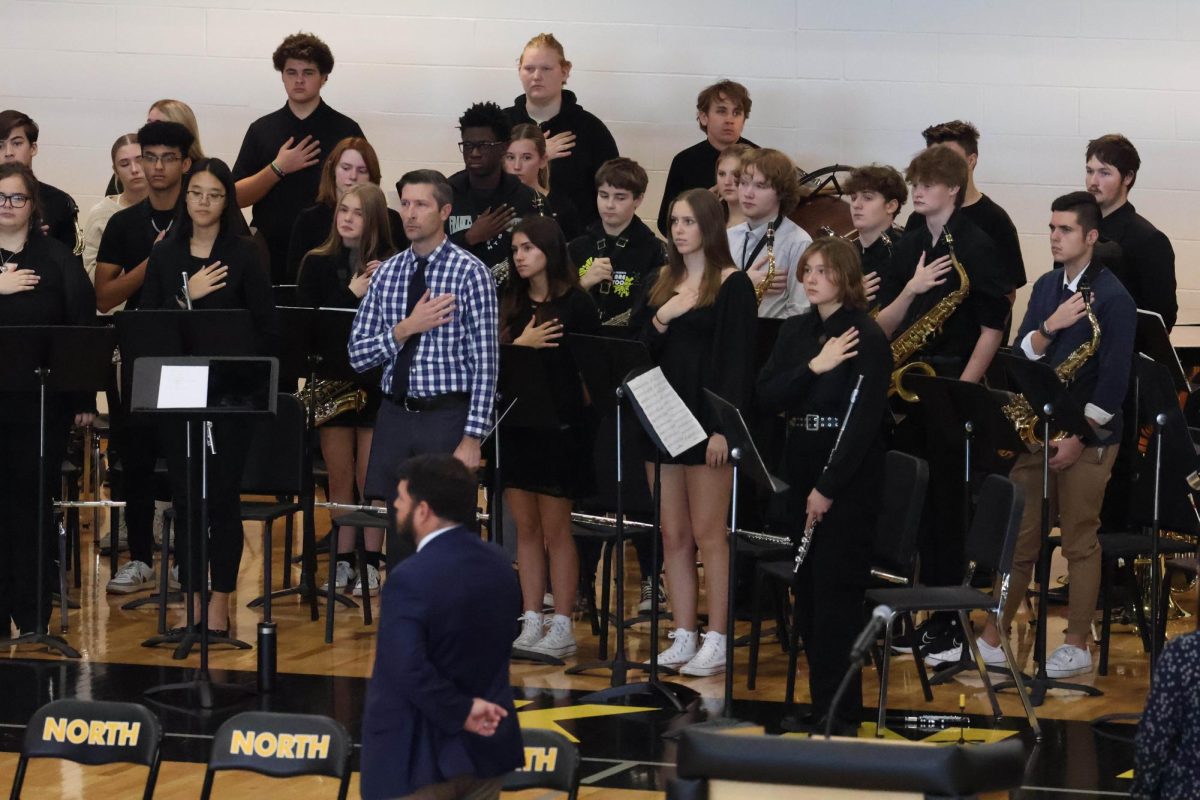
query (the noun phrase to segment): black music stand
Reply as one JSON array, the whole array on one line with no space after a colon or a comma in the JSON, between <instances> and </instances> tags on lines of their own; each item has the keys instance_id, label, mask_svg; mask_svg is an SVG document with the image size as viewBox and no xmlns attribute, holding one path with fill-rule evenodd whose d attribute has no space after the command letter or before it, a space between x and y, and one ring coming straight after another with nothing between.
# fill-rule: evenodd
<instances>
[{"instance_id":1,"label":"black music stand","mask_svg":"<svg viewBox=\"0 0 1200 800\"><path fill-rule=\"evenodd\" d=\"M645 344L637 340L574 334L569 334L568 339L585 386L600 417L605 420L611 414L615 415L616 433L615 550L617 639L612 659L606 659L609 617L607 600L608 586L606 582L602 593L605 597L601 614L600 660L579 664L567 670L566 674L580 674L597 669L606 669L611 671L610 688L587 695L588 702L603 702L613 699L652 692L648 684L627 684L628 670L649 671L649 663L631 661L627 659L624 597L625 589L625 530L622 402L624 398L622 383L631 372L648 367L652 363ZM652 576L653 585L657 586L657 576Z\"/></svg>"},{"instance_id":2,"label":"black music stand","mask_svg":"<svg viewBox=\"0 0 1200 800\"><path fill-rule=\"evenodd\" d=\"M239 644L248 650L249 645L227 637L216 637L209 634L206 592L201 592L200 633L193 628L193 604L190 597L198 586L205 585L208 572L208 502L207 455L211 444L211 422L215 419L251 419L275 414L279 364L276 359L263 357L228 357L176 356L139 358L135 361L131 412L159 416L169 421L184 421L187 435L188 491L190 495L193 470L193 423L198 423L202 432L200 446L200 465L199 532L192 527L196 506L195 499L189 496L184 545L190 547L191 536L200 535L200 576L195 559L189 558L185 596L187 600L188 624L175 655L190 649L190 639L199 638L200 663L194 680L151 687L145 693L150 699L176 694L198 702L180 704L157 700L165 705L188 709L196 705L207 710L219 705L218 696L222 694L240 697L255 692L248 686L213 683L208 668L209 645L213 643ZM188 320L180 327L187 329L195 312L185 315L172 313L173 317ZM203 329L203 324L188 333Z\"/></svg>"},{"instance_id":3,"label":"black music stand","mask_svg":"<svg viewBox=\"0 0 1200 800\"><path fill-rule=\"evenodd\" d=\"M1006 401L983 385L954 379L914 374L906 377L920 398L924 413L944 424L925 426L929 435L939 440L929 448L931 453L952 452L962 459L964 483L963 502L963 533L969 530L973 513L973 471L1007 475L1017 452L1025 448L1013 426L1003 414L1002 407ZM938 669L929 680L930 685L945 684L964 671L974 671L977 667L964 638L960 661ZM1007 668L987 667L992 671L1008 675ZM953 431L961 431L961 437L955 436Z\"/></svg>"},{"instance_id":4,"label":"black music stand","mask_svg":"<svg viewBox=\"0 0 1200 800\"><path fill-rule=\"evenodd\" d=\"M493 450L491 461L492 480L489 498L489 511L486 524L488 529L487 541L503 547L503 511L502 488L499 482L501 454L498 435L492 442ZM501 424L517 404L518 399L514 397L496 417L491 426L480 439L481 447L489 442L497 432ZM504 399L498 391L496 397L496 406L499 407Z\"/></svg>"},{"instance_id":5,"label":"black music stand","mask_svg":"<svg viewBox=\"0 0 1200 800\"><path fill-rule=\"evenodd\" d=\"M1062 689L1082 692L1090 696L1099 696L1104 693L1092 686L1051 679L1047 676L1045 667L1048 629L1048 600L1051 556L1049 544L1051 526L1049 492L1049 452L1052 435L1058 431L1085 437L1092 433L1092 428L1079 405L1049 365L1006 354L1000 357L1014 384L1026 398L1041 423L1042 453L1041 544L1037 566L1038 594L1038 618L1033 657L1038 667L1035 676L1026 682L1029 689L1030 701L1033 706L1041 706L1048 689ZM1011 680L995 685L996 691L1013 686Z\"/></svg>"},{"instance_id":6,"label":"black music stand","mask_svg":"<svg viewBox=\"0 0 1200 800\"><path fill-rule=\"evenodd\" d=\"M346 381L366 387L379 387L379 368L362 373L355 372L349 363L347 346L355 314L353 310L321 308L279 307L278 312L281 328L280 383L290 389L303 377L307 388L314 386L318 379ZM295 586L288 586L290 565L285 565L285 588L271 592L272 599L296 595L309 600L311 621L319 618L316 577L315 490L313 476L314 448L312 437L317 428L315 417L315 404L310 402L306 410L307 434L304 439L302 473L307 477L300 501L303 511L301 569L300 582ZM335 592L334 601L350 608L356 607L354 601ZM265 598L259 597L249 602L249 607L260 606Z\"/></svg>"},{"instance_id":7,"label":"black music stand","mask_svg":"<svg viewBox=\"0 0 1200 800\"><path fill-rule=\"evenodd\" d=\"M752 481L773 494L779 494L787 489L788 485L771 474L756 447L748 427L738 408L712 391L705 389L706 398L720 423L720 428L727 441L732 469L731 529L728 539L728 571L726 657L723 716L719 718L722 724L739 724L732 716L735 641L734 628L736 619L735 614L734 588L736 579L739 496L738 484L740 469L744 463Z\"/></svg>"},{"instance_id":8,"label":"black music stand","mask_svg":"<svg viewBox=\"0 0 1200 800\"><path fill-rule=\"evenodd\" d=\"M679 425L701 427L666 381L659 367L634 371L624 379L620 387L621 397L628 399L639 422L655 447L652 494L653 517L651 551L651 562L657 565L661 527L661 468L663 451L675 455L707 439L703 435L698 439L687 438L691 443L686 445L680 435L668 435L677 446L673 453L662 437L667 433L666 426ZM659 594L655 589L651 592L649 673L646 682L627 684L619 689L609 689L609 697L640 695L648 695L681 712L698 697L698 693L687 687L659 680L658 650L659 646ZM679 404L678 417L665 415L643 405L631 383L649 372L658 372L658 377Z\"/></svg>"},{"instance_id":9,"label":"black music stand","mask_svg":"<svg viewBox=\"0 0 1200 800\"><path fill-rule=\"evenodd\" d=\"M1161 315L1155 312L1137 308L1137 324L1135 338L1135 352L1143 353L1168 370L1176 391L1190 392L1191 388L1188 382L1186 373L1172 344L1165 324Z\"/></svg>"},{"instance_id":10,"label":"black music stand","mask_svg":"<svg viewBox=\"0 0 1200 800\"><path fill-rule=\"evenodd\" d=\"M553 396L549 391L549 382L541 353L536 349L517 345L508 344L500 346L498 393L510 406L494 428L496 460L494 475L496 488L492 509L497 539L502 543L502 506L496 502L503 492L501 472L501 441L504 429L519 428L547 430L558 430L565 427ZM565 664L564 660L549 655L514 647L511 654L512 659L561 666Z\"/></svg>"},{"instance_id":11,"label":"black music stand","mask_svg":"<svg viewBox=\"0 0 1200 800\"><path fill-rule=\"evenodd\" d=\"M0 326L0 351L6 354L0 362L0 392L39 392L38 490L35 500L37 504L36 615L35 630L0 643L4 647L27 644L40 645L69 658L79 658L80 654L63 639L48 633L49 614L45 607L44 586L47 564L46 537L49 532L49 499L46 495L46 392L94 393L107 386L111 378L111 359L114 343L112 332L104 328L84 326ZM17 469L27 468L20 465L12 465Z\"/></svg>"}]
</instances>

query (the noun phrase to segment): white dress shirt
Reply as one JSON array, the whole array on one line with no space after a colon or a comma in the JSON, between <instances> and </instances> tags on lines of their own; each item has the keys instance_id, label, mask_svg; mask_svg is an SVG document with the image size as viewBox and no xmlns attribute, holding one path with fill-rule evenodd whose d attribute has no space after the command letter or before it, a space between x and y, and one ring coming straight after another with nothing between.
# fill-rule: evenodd
<instances>
[{"instance_id":1,"label":"white dress shirt","mask_svg":"<svg viewBox=\"0 0 1200 800\"><path fill-rule=\"evenodd\" d=\"M800 258L812 241L811 237L801 228L785 216L775 232L773 249L776 265L776 274L787 274L786 288L782 293L766 294L758 308L758 317L763 318L783 319L805 312L810 306L804 291L802 279L796 268ZM741 270L747 270L766 255L765 244L751 260L750 255L766 233L768 222L762 222L752 228L748 220L729 229L727 233L731 253L735 263Z\"/></svg>"}]
</instances>

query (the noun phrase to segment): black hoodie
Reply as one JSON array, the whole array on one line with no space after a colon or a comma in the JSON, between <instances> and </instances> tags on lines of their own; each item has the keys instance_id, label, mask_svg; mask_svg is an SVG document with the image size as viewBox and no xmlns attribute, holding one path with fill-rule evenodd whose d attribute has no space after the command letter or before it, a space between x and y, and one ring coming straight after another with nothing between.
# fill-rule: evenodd
<instances>
[{"instance_id":1,"label":"black hoodie","mask_svg":"<svg viewBox=\"0 0 1200 800\"><path fill-rule=\"evenodd\" d=\"M580 224L586 226L599 219L595 199L595 173L604 162L619 155L615 140L603 122L579 105L575 93L565 89L562 93L562 103L559 113L544 123L536 123L527 113L525 95L517 96L512 107L504 110L512 125L527 123L538 124L547 138L569 130L576 135L575 144L569 155L552 161L550 168L550 184L551 194L565 195L578 211Z\"/></svg>"},{"instance_id":2,"label":"black hoodie","mask_svg":"<svg viewBox=\"0 0 1200 800\"><path fill-rule=\"evenodd\" d=\"M590 293L600 313L601 322L605 322L632 308L656 278L659 270L667 261L666 246L639 217L635 216L625 230L618 236L608 236L599 220L589 226L584 233L569 243L568 252L572 263L582 273L595 257L609 257L612 263L614 278L612 282L606 282L591 288Z\"/></svg>"},{"instance_id":3,"label":"black hoodie","mask_svg":"<svg viewBox=\"0 0 1200 800\"><path fill-rule=\"evenodd\" d=\"M535 213L535 192L514 176L502 172L500 183L494 191L486 195L471 189L468 173L463 169L448 178L453 191L452 208L446 227L447 234L455 244L470 252L491 269L511 257L511 234L524 217ZM470 246L466 240L466 233L477 218L489 210L500 205L509 205L516 213L507 229L492 239Z\"/></svg>"}]
</instances>

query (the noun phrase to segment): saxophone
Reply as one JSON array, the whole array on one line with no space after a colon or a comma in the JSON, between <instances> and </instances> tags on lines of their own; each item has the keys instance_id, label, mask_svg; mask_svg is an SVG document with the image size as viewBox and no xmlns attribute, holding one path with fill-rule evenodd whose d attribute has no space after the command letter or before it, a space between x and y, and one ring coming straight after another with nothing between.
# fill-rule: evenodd
<instances>
[{"instance_id":1,"label":"saxophone","mask_svg":"<svg viewBox=\"0 0 1200 800\"><path fill-rule=\"evenodd\" d=\"M766 231L767 271L764 277L755 287L755 293L758 304L761 304L770 285L776 274L776 262L774 254L774 223L769 223Z\"/></svg>"},{"instance_id":2,"label":"saxophone","mask_svg":"<svg viewBox=\"0 0 1200 800\"><path fill-rule=\"evenodd\" d=\"M892 373L888 396L897 395L907 402L918 402L920 397L902 386L902 378L911 370L933 377L936 373L928 363L908 360L927 345L932 338L939 334L943 326L969 294L970 282L967 273L955 253L952 235L944 230L943 237L948 249L952 265L958 276L960 285L940 300L934 307L915 322L891 343L891 348L894 364L899 366Z\"/></svg>"},{"instance_id":3,"label":"saxophone","mask_svg":"<svg viewBox=\"0 0 1200 800\"><path fill-rule=\"evenodd\" d=\"M1080 345L1073 351L1054 369L1058 379L1064 383L1069 383L1078 371L1097 351L1101 338L1101 328L1088 298L1089 291L1086 284L1081 284L1080 289L1083 293L1087 318L1092 330L1091 338ZM1011 402L1002 408L1003 414L1014 426L1019 436L1033 451L1043 444L1038 433L1039 421L1037 415L1026 398L1021 394L1016 394ZM1061 441L1069 435L1059 432L1052 437L1052 441Z\"/></svg>"},{"instance_id":4,"label":"saxophone","mask_svg":"<svg viewBox=\"0 0 1200 800\"><path fill-rule=\"evenodd\" d=\"M339 415L351 411L359 411L366 406L367 392L353 382L318 379L310 386L306 386L293 394L301 402L307 420L311 405L316 427L320 426Z\"/></svg>"}]
</instances>

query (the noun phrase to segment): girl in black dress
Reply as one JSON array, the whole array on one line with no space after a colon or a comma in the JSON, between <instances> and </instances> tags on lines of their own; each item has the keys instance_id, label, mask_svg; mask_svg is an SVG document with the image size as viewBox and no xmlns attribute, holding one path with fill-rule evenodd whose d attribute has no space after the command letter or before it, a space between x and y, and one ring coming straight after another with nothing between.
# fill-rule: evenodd
<instances>
[{"instance_id":1,"label":"girl in black dress","mask_svg":"<svg viewBox=\"0 0 1200 800\"><path fill-rule=\"evenodd\" d=\"M506 284L499 311L501 342L537 349L546 370L548 385L537 390L551 392L563 427L555 430L502 428L504 500L518 528L518 563L523 602L522 631L513 646L562 658L577 651L571 620L579 578L579 562L571 531L572 502L593 492L591 436L594 431L578 371L563 338L566 333L597 335L600 330L599 314L590 296L578 286L577 273L568 260L565 238L555 221L547 217L531 217L522 222L513 233L512 244L515 273ZM551 585L555 602L554 617L545 631L541 612L544 596L547 552L549 556Z\"/></svg>"},{"instance_id":2,"label":"girl in black dress","mask_svg":"<svg viewBox=\"0 0 1200 800\"><path fill-rule=\"evenodd\" d=\"M709 439L674 458L663 455L661 509L664 562L671 606L677 628L672 646L659 656L659 663L696 677L724 672L728 580L727 519L732 483L726 439L715 423L704 394L707 388L740 408L747 408L753 376L750 363L754 345L757 305L753 286L745 273L737 269L729 252L723 212L717 199L707 190L690 190L681 194L671 206L669 260L650 290L641 335L669 382L709 434ZM697 629L697 546L703 563L709 624L700 647ZM647 476L653 482L653 463L647 463Z\"/></svg>"},{"instance_id":3,"label":"girl in black dress","mask_svg":"<svg viewBox=\"0 0 1200 800\"><path fill-rule=\"evenodd\" d=\"M330 235L321 246L308 252L301 265L298 290L299 300L302 306L355 309L369 288L371 279L379 264L395 253L388 222L388 209L383 191L372 182L351 186L340 199ZM374 386L367 389L367 405L360 411L348 411L325 422L319 429L321 451L329 474L329 501L337 503L355 503L355 485L360 499L363 493L375 419L381 400L381 391ZM352 565L356 530L338 528L334 587L344 589L353 583L356 597L363 593L362 576L355 576ZM383 529L370 527L364 531L367 568L367 592L377 592Z\"/></svg>"},{"instance_id":4,"label":"girl in black dress","mask_svg":"<svg viewBox=\"0 0 1200 800\"><path fill-rule=\"evenodd\" d=\"M369 183L379 186L381 179L380 163L375 150L364 137L348 137L338 142L324 163L315 204L301 211L296 217L288 247L287 262L287 274L298 282L301 263L308 252L320 246L329 236L333 227L336 208L350 187ZM408 243L399 214L385 205L391 240L398 251L407 249Z\"/></svg>"},{"instance_id":5,"label":"girl in black dress","mask_svg":"<svg viewBox=\"0 0 1200 800\"><path fill-rule=\"evenodd\" d=\"M246 309L251 312L256 340L246 348L259 353L274 352L277 324L267 269L261 251L251 239L237 235L241 213L237 206L235 186L230 168L220 159L205 159L196 164L182 185L185 201L170 234L152 251L142 291L141 308L187 310L189 303L195 309ZM208 507L212 593L209 603L209 624L215 636L229 634L229 594L235 590L243 546L240 500L241 477L253 431L251 424L220 419L212 424L215 451L208 456ZM199 508L189 511L185 437L181 423L168 440L168 467L177 517L188 522L190 547L180 547L176 553L184 588L197 607L201 597L190 581L190 562L199 563ZM193 424L193 453L199 453L203 426ZM200 498L198 473L190 497ZM184 298L181 286L186 275L189 298ZM204 576L197 574L194 579L203 586Z\"/></svg>"},{"instance_id":6,"label":"girl in black dress","mask_svg":"<svg viewBox=\"0 0 1200 800\"><path fill-rule=\"evenodd\" d=\"M782 478L791 486L786 497L787 518L798 540L804 527L815 524L812 544L795 582L799 613L797 623L808 661L813 724L824 718L848 664L849 652L862 623L864 591L884 475L886 400L893 360L887 338L868 313L857 246L837 237L822 237L807 248L798 265L812 310L784 321L771 356L757 377L758 404L771 413L784 412L788 422ZM854 681L839 708L838 719L856 727L862 707L861 681ZM844 419L860 375L862 380L852 412Z\"/></svg>"},{"instance_id":7,"label":"girl in black dress","mask_svg":"<svg viewBox=\"0 0 1200 800\"><path fill-rule=\"evenodd\" d=\"M42 233L38 202L38 184L29 168L15 161L0 165L0 326L85 325L95 318L95 294L80 261L64 244ZM36 579L38 475L36 467L39 442L39 396L35 390L26 392L0 392L0 461L6 473L0 484L0 610L0 640L9 638L10 621L24 634L38 629ZM90 425L94 414L94 397L48 394L46 424L45 519L50 520L49 501L55 498L69 427ZM51 587L57 583L49 558L43 583L42 626L49 621ZM41 531L47 553L55 552L50 528Z\"/></svg>"}]
</instances>

